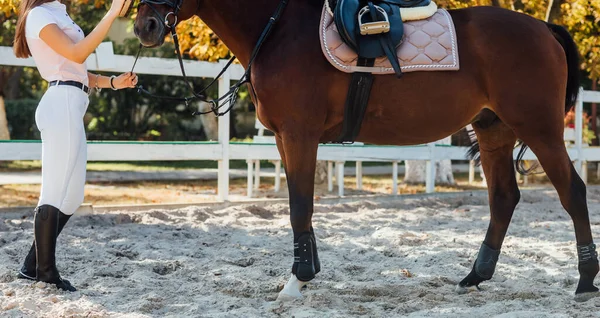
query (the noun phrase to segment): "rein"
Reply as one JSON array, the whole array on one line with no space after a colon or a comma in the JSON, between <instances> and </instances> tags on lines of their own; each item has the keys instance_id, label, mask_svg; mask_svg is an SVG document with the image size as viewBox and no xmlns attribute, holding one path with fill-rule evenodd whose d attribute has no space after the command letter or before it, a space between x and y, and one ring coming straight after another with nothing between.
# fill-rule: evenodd
<instances>
[{"instance_id":1,"label":"rein","mask_svg":"<svg viewBox=\"0 0 600 318\"><path fill-rule=\"evenodd\" d=\"M160 19L160 13L151 5L169 5L174 11L168 12L164 18L164 24L169 30L174 43L182 75L193 96L185 97L161 96L152 94L141 85L136 86L138 93L147 95L153 98L174 101L184 102L187 108L191 101L197 100L209 103L211 104L211 110L203 112L193 111L192 116L203 115L212 113L218 116L222 116L228 113L233 108L238 96L238 91L243 84L250 83L251 67L259 52L262 46L270 34L274 26L280 18L289 0L281 0L275 12L270 18L268 23L261 34L254 48L245 72L237 83L230 87L229 91L225 94L217 99L213 99L207 100L203 94L219 80L232 64L236 57L232 56L228 62L218 75L208 85L197 92L194 89L193 85L188 79L184 69L183 60L175 27L177 23L177 15L180 9L182 0L177 0L177 3L163 1L149 0L142 0L139 5L144 4L149 6ZM142 51L144 45L140 44L131 72L133 72ZM171 15L174 16L174 22L170 25L168 20ZM228 105L227 109L220 111L227 103Z\"/></svg>"}]
</instances>

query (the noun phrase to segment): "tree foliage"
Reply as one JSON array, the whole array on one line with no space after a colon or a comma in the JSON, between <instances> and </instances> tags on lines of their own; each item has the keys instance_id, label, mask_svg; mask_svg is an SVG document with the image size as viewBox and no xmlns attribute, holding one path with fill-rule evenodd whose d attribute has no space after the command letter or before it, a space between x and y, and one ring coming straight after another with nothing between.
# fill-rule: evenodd
<instances>
[{"instance_id":1,"label":"tree foliage","mask_svg":"<svg viewBox=\"0 0 600 318\"><path fill-rule=\"evenodd\" d=\"M451 9L485 5L497 6L533 16L538 19L565 26L573 36L579 48L580 53L582 57L582 67L589 75L590 79L597 81L600 80L600 0L436 0L439 6Z\"/></svg>"},{"instance_id":2,"label":"tree foliage","mask_svg":"<svg viewBox=\"0 0 600 318\"><path fill-rule=\"evenodd\" d=\"M573 35L583 59L583 66L588 73L589 71L591 78L597 81L600 79L600 0L571 0L562 5L562 9L566 14L562 15L559 22L567 27Z\"/></svg>"},{"instance_id":3,"label":"tree foliage","mask_svg":"<svg viewBox=\"0 0 600 318\"><path fill-rule=\"evenodd\" d=\"M228 48L204 22L196 16L192 18L182 22L177 26L177 30L181 46L185 53L192 58L201 60L214 61L227 57L231 54Z\"/></svg>"}]
</instances>

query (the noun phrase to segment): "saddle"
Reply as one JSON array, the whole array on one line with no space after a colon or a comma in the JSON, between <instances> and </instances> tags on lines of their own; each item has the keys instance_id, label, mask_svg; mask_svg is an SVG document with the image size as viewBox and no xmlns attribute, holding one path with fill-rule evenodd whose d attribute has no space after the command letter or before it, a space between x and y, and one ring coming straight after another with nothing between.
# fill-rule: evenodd
<instances>
[{"instance_id":1,"label":"saddle","mask_svg":"<svg viewBox=\"0 0 600 318\"><path fill-rule=\"evenodd\" d=\"M396 51L398 46L402 43L404 33L404 27L400 8L408 8L425 7L430 5L431 0L327 0L329 7L333 9L334 21L343 41L354 50L366 65L372 64L376 58L383 57L388 58L397 76L401 78L402 74Z\"/></svg>"},{"instance_id":2,"label":"saddle","mask_svg":"<svg viewBox=\"0 0 600 318\"><path fill-rule=\"evenodd\" d=\"M402 71L397 54L397 50L404 38L404 27L402 13L414 11L408 20L415 20L427 18L434 14L437 7L431 0L325 0L325 6L333 17L335 25L343 43L347 45L358 54L357 66L363 69L368 69L374 66L376 59L387 57L397 77L402 77ZM333 143L353 143L359 135L369 99L374 79L373 74L369 72L358 71L352 73L348 92L346 98L344 117L341 134Z\"/></svg>"}]
</instances>

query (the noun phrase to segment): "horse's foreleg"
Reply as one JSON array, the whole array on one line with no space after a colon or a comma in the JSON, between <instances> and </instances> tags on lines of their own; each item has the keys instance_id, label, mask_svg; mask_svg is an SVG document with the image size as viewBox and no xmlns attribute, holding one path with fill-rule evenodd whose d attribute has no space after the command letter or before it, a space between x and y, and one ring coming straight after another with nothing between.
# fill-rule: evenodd
<instances>
[{"instance_id":1,"label":"horse's foreleg","mask_svg":"<svg viewBox=\"0 0 600 318\"><path fill-rule=\"evenodd\" d=\"M478 256L470 273L459 284L457 291L462 294L467 291L466 287L477 286L482 282L492 278L500 254L500 250L508 229L514 210L520 199L520 194L516 180L512 157L514 144L516 140L514 133L504 124L497 121L493 126L484 128L477 124L473 125L477 134L480 150L482 165L488 185L490 212L490 222L485 239L480 248Z\"/></svg>"},{"instance_id":2,"label":"horse's foreleg","mask_svg":"<svg viewBox=\"0 0 600 318\"><path fill-rule=\"evenodd\" d=\"M284 161L289 193L290 217L294 239L294 262L292 268L292 276L279 295L279 299L286 298L296 298L301 297L300 290L307 282L313 279L320 269L315 238L312 228L313 200L314 192L314 181L318 144L318 134L312 135L305 131L296 133L282 133L277 139L278 148Z\"/></svg>"}]
</instances>

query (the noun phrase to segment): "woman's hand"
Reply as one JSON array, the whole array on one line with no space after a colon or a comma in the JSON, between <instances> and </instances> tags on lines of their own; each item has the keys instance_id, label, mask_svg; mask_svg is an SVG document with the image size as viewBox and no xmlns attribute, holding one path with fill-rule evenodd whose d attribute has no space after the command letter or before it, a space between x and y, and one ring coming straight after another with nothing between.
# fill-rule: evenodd
<instances>
[{"instance_id":1,"label":"woman's hand","mask_svg":"<svg viewBox=\"0 0 600 318\"><path fill-rule=\"evenodd\" d=\"M128 72L120 75L114 78L112 82L114 88L118 89L129 88L133 88L137 85L138 81L138 75L132 72Z\"/></svg>"},{"instance_id":2,"label":"woman's hand","mask_svg":"<svg viewBox=\"0 0 600 318\"><path fill-rule=\"evenodd\" d=\"M122 7L123 8L125 1L126 0L113 0L113 1L110 8L108 12L109 15L118 16L121 11Z\"/></svg>"}]
</instances>

